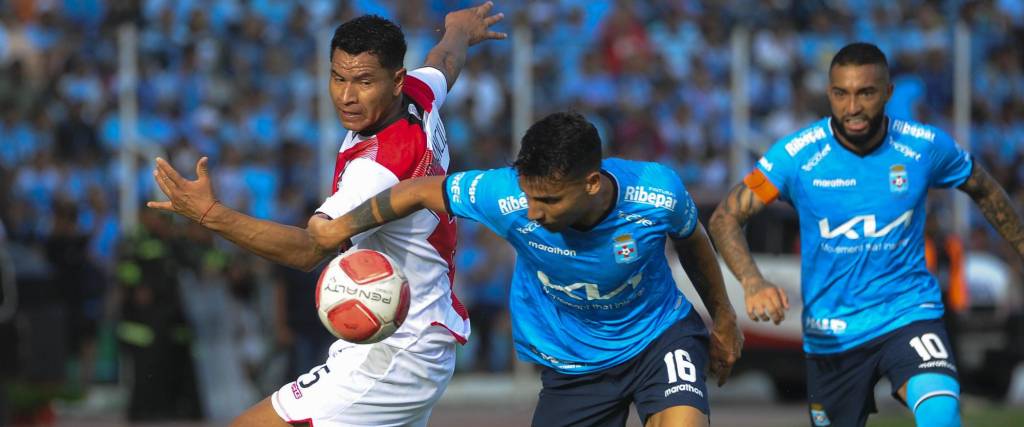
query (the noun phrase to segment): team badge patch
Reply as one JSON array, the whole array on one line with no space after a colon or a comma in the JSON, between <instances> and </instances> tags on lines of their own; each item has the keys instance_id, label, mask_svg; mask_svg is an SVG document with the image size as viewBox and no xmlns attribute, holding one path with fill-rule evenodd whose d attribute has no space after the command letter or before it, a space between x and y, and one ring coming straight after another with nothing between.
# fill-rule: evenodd
<instances>
[{"instance_id":1,"label":"team badge patch","mask_svg":"<svg viewBox=\"0 0 1024 427\"><path fill-rule=\"evenodd\" d=\"M622 264L627 264L635 261L639 258L638 256L636 243L631 234L627 233L614 237L613 248L616 262Z\"/></svg>"},{"instance_id":2,"label":"team badge patch","mask_svg":"<svg viewBox=\"0 0 1024 427\"><path fill-rule=\"evenodd\" d=\"M819 427L824 427L831 426L831 423L825 411L823 405L814 403L810 405L810 410L812 421L814 426Z\"/></svg>"},{"instance_id":3,"label":"team badge patch","mask_svg":"<svg viewBox=\"0 0 1024 427\"><path fill-rule=\"evenodd\" d=\"M908 175L905 166L901 165L894 165L890 167L889 182L891 192L898 193L906 192L908 188Z\"/></svg>"}]
</instances>

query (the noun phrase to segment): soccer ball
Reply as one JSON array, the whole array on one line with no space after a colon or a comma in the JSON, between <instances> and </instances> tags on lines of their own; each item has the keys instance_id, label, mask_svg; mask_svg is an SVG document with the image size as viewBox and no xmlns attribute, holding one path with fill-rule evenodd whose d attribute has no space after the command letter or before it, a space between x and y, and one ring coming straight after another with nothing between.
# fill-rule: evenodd
<instances>
[{"instance_id":1,"label":"soccer ball","mask_svg":"<svg viewBox=\"0 0 1024 427\"><path fill-rule=\"evenodd\" d=\"M352 343L365 344L378 342L390 336L402 325L408 313L410 300L410 290L407 279L391 258L377 251L361 249L344 253L331 260L321 274L317 283L316 304L318 314L325 327L336 337Z\"/></svg>"}]
</instances>

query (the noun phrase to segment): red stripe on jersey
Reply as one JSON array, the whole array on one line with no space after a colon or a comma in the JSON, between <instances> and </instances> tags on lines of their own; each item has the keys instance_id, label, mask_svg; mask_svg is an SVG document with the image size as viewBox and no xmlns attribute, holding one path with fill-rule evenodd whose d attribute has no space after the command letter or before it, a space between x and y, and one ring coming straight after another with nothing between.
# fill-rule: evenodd
<instances>
[{"instance_id":1,"label":"red stripe on jersey","mask_svg":"<svg viewBox=\"0 0 1024 427\"><path fill-rule=\"evenodd\" d=\"M426 136L421 126L417 123L411 123L407 120L399 120L377 134L378 146L375 161L389 170L401 181L414 177L417 167L428 154Z\"/></svg>"},{"instance_id":2,"label":"red stripe on jersey","mask_svg":"<svg viewBox=\"0 0 1024 427\"><path fill-rule=\"evenodd\" d=\"M314 426L312 418L305 418L307 419L297 420L293 420L285 421L288 423L296 426L300 426L300 427L308 425L308 427L314 427Z\"/></svg>"},{"instance_id":3,"label":"red stripe on jersey","mask_svg":"<svg viewBox=\"0 0 1024 427\"><path fill-rule=\"evenodd\" d=\"M376 160L378 149L378 142L376 137L373 137L356 144L346 150L339 152L336 159L335 169L330 193L333 194L338 191L338 184L342 173L349 162L357 158L366 158L372 160Z\"/></svg>"},{"instance_id":4,"label":"red stripe on jersey","mask_svg":"<svg viewBox=\"0 0 1024 427\"><path fill-rule=\"evenodd\" d=\"M457 230L456 223L446 214L438 213L439 223L427 240L448 266L448 275L450 286L454 286L455 266L453 261L454 257L457 238ZM465 307L458 299L453 288L451 292L453 308L463 320L468 318L468 312Z\"/></svg>"},{"instance_id":5,"label":"red stripe on jersey","mask_svg":"<svg viewBox=\"0 0 1024 427\"><path fill-rule=\"evenodd\" d=\"M456 339L459 344L465 345L469 341L465 337L453 331L445 325L439 322L432 322L431 325L434 326L438 326L442 327L446 330Z\"/></svg>"},{"instance_id":6,"label":"red stripe on jersey","mask_svg":"<svg viewBox=\"0 0 1024 427\"><path fill-rule=\"evenodd\" d=\"M407 75L405 79L402 92L411 99L426 112L431 112L433 107L433 103L435 99L435 95L426 83L417 78Z\"/></svg>"}]
</instances>

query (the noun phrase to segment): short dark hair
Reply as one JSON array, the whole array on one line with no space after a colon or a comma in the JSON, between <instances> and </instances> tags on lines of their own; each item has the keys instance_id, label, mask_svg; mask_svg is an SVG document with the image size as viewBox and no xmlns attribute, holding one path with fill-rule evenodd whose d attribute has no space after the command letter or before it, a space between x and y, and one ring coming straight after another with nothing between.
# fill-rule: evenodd
<instances>
[{"instance_id":1,"label":"short dark hair","mask_svg":"<svg viewBox=\"0 0 1024 427\"><path fill-rule=\"evenodd\" d=\"M888 63L885 55L876 45L862 42L855 42L845 46L836 53L831 62L829 69L831 71L835 66L854 65L880 65L888 72Z\"/></svg>"},{"instance_id":2,"label":"short dark hair","mask_svg":"<svg viewBox=\"0 0 1024 427\"><path fill-rule=\"evenodd\" d=\"M335 31L331 43L331 50L330 54L332 58L335 50L339 49L351 55L357 55L365 52L376 56L383 67L394 70L402 67L407 47L405 39L400 27L396 23L376 15L365 15L348 21L338 26Z\"/></svg>"},{"instance_id":3,"label":"short dark hair","mask_svg":"<svg viewBox=\"0 0 1024 427\"><path fill-rule=\"evenodd\" d=\"M558 112L547 116L531 126L522 139L519 153L513 165L519 175L529 179L538 178L559 180L581 178L588 172L599 170L602 156L601 141L596 128L580 114L575 112Z\"/></svg>"}]
</instances>

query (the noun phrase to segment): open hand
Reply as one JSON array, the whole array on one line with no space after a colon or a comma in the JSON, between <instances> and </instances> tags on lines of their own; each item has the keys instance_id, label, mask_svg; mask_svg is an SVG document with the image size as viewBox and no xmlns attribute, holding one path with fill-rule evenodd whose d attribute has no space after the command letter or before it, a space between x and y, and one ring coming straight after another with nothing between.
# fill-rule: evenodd
<instances>
[{"instance_id":1,"label":"open hand","mask_svg":"<svg viewBox=\"0 0 1024 427\"><path fill-rule=\"evenodd\" d=\"M481 5L475 7L454 11L447 14L445 18L445 31L462 31L467 37L469 46L472 46L483 41L494 39L498 40L507 38L507 33L490 31L490 26L502 20L504 16L503 12L492 15L488 15L493 7L493 3L489 1Z\"/></svg>"},{"instance_id":2,"label":"open hand","mask_svg":"<svg viewBox=\"0 0 1024 427\"><path fill-rule=\"evenodd\" d=\"M207 156L200 158L196 165L197 180L189 180L183 177L165 160L158 157L156 161L156 167L153 171L154 179L161 190L169 199L169 201L149 201L146 205L150 208L175 212L195 221L199 222L204 214L211 208L216 201L209 176L207 164L208 160Z\"/></svg>"},{"instance_id":3,"label":"open hand","mask_svg":"<svg viewBox=\"0 0 1024 427\"><path fill-rule=\"evenodd\" d=\"M745 302L746 310L750 319L754 321L766 321L770 320L778 325L785 317L785 311L789 309L788 297L783 289L763 279L755 279L755 281L749 285L744 284Z\"/></svg>"}]
</instances>

